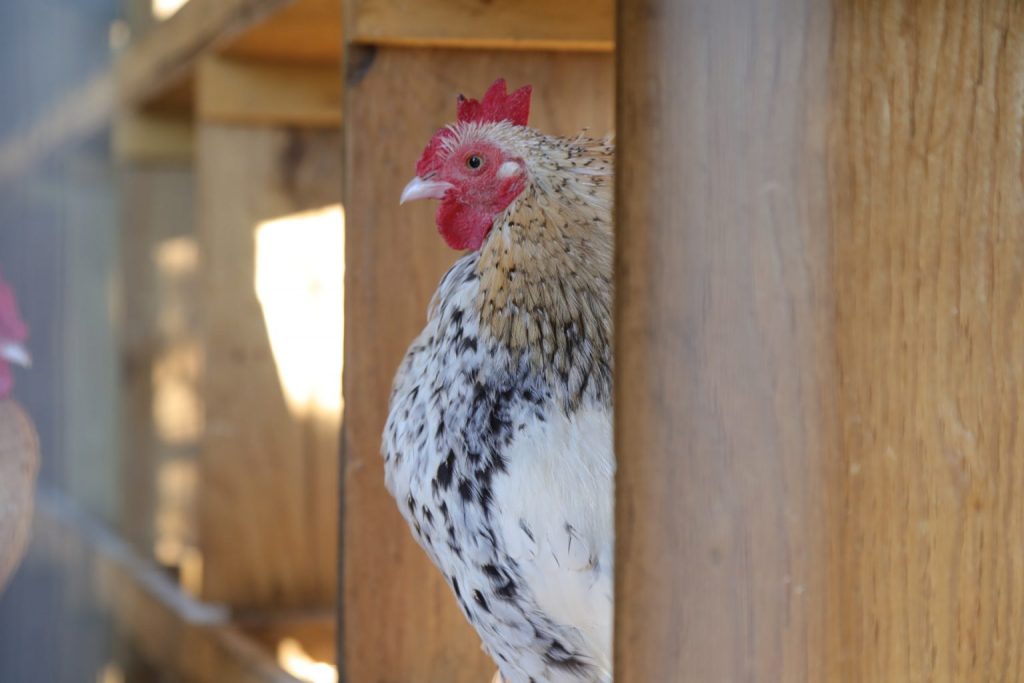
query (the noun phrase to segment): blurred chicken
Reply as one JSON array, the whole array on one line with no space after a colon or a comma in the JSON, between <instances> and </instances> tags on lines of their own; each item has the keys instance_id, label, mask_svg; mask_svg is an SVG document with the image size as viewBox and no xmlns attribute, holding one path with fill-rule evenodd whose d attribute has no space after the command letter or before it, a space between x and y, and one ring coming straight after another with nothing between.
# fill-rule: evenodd
<instances>
[{"instance_id":1,"label":"blurred chicken","mask_svg":"<svg viewBox=\"0 0 1024 683\"><path fill-rule=\"evenodd\" d=\"M0 591L4 588L20 562L27 546L31 524L35 481L39 463L39 451L36 433L31 421L10 394L14 383L10 364L29 366L31 361L24 344L28 335L27 327L21 318L13 290L0 275Z\"/></svg>"}]
</instances>

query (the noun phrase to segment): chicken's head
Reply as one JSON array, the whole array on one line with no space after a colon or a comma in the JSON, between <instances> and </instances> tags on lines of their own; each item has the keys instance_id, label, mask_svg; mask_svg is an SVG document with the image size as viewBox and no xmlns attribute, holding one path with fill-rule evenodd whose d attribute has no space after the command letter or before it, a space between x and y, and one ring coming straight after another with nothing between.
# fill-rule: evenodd
<instances>
[{"instance_id":1,"label":"chicken's head","mask_svg":"<svg viewBox=\"0 0 1024 683\"><path fill-rule=\"evenodd\" d=\"M21 317L13 290L0 274L0 399L7 397L13 387L13 377L11 372L10 363L26 366L30 365L31 359L24 345L28 335L28 329Z\"/></svg>"},{"instance_id":2,"label":"chicken's head","mask_svg":"<svg viewBox=\"0 0 1024 683\"><path fill-rule=\"evenodd\" d=\"M509 94L504 79L498 79L489 89L481 101L458 97L458 121L439 130L429 142L416 167L416 176L404 189L400 202L428 198L441 200L436 218L439 231L449 246L459 250L475 250L480 248L497 218L525 190L527 169L521 154L516 151L517 132L527 125L532 87L526 86Z\"/></svg>"}]
</instances>

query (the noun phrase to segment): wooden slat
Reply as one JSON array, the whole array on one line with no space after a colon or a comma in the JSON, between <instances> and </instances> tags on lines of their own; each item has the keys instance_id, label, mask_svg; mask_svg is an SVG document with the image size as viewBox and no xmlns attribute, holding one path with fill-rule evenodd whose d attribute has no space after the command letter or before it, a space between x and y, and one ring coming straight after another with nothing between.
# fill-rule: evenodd
<instances>
[{"instance_id":1,"label":"wooden slat","mask_svg":"<svg viewBox=\"0 0 1024 683\"><path fill-rule=\"evenodd\" d=\"M114 534L91 520L89 515L54 491L45 489L40 492L34 532L38 553L62 572L71 572L82 581L85 592L78 596L79 603L94 606L112 618L118 629L148 662L163 673L173 673L195 683L221 683L226 680L241 683L301 683L277 666L271 655L229 622L230 613L223 606L200 603L183 593L169 577L135 553Z\"/></svg>"},{"instance_id":2,"label":"wooden slat","mask_svg":"<svg viewBox=\"0 0 1024 683\"><path fill-rule=\"evenodd\" d=\"M725 3L631 0L621 3L617 174L616 449L618 458L615 681L841 681L825 674L824 652L829 588L829 520L825 500L834 493L835 426L828 198L824 158L829 14L802 0Z\"/></svg>"},{"instance_id":3,"label":"wooden slat","mask_svg":"<svg viewBox=\"0 0 1024 683\"><path fill-rule=\"evenodd\" d=\"M82 85L69 91L54 108L39 118L33 126L26 131L19 132L0 144L0 184L8 183L24 174L36 164L49 157L58 149L82 140L95 133L108 124L114 110L115 90L115 81L110 73L106 72L94 77Z\"/></svg>"},{"instance_id":4,"label":"wooden slat","mask_svg":"<svg viewBox=\"0 0 1024 683\"><path fill-rule=\"evenodd\" d=\"M348 0L351 2L349 40L354 43L399 46L433 46L533 50L612 51L614 44L614 3L610 0L570 0L559 2L544 0Z\"/></svg>"},{"instance_id":5,"label":"wooden slat","mask_svg":"<svg viewBox=\"0 0 1024 683\"><path fill-rule=\"evenodd\" d=\"M282 385L287 362L302 364L303 358L276 358L267 329L280 324L257 298L256 240L262 222L339 203L342 186L340 132L237 127L200 123L197 144L198 219L203 268L201 295L205 325L205 398L207 426L201 450L200 538L204 569L202 596L246 608L326 607L333 604L336 583L338 412L297 413ZM317 339L306 337L299 320L279 332L300 343L300 352L308 356ZM296 272L291 279L273 283L279 292L294 288L296 298L306 295ZM296 227L291 248L307 247L308 235ZM340 268L344 254L339 248L335 255ZM326 364L323 373L339 372ZM324 316L341 315L340 307Z\"/></svg>"},{"instance_id":6,"label":"wooden slat","mask_svg":"<svg viewBox=\"0 0 1024 683\"><path fill-rule=\"evenodd\" d=\"M457 257L441 240L434 225L435 207L426 202L399 207L397 199L427 141L439 126L454 120L456 94L481 95L498 74L507 77L511 86L534 84L533 123L542 130L571 135L586 127L599 136L611 129L613 100L612 63L610 56L387 49L380 49L360 82L350 85L347 94L347 189L345 431L343 592L344 681L444 681L448 683L478 683L489 680L495 668L481 652L479 641L456 606L454 596L413 538L384 486L380 442L393 375L408 345L424 324L426 307L443 273Z\"/></svg>"},{"instance_id":7,"label":"wooden slat","mask_svg":"<svg viewBox=\"0 0 1024 683\"><path fill-rule=\"evenodd\" d=\"M212 50L227 44L245 29L287 4L290 0L192 0L176 14L145 35L128 49L118 62L116 70L119 97L123 103L134 106L149 102L182 82L194 68L198 59Z\"/></svg>"},{"instance_id":8,"label":"wooden slat","mask_svg":"<svg viewBox=\"0 0 1024 683\"><path fill-rule=\"evenodd\" d=\"M111 124L118 111L145 108L175 115L189 115L194 103L195 71L204 56L225 53L240 59L307 65L313 73L316 66L324 68L303 79L307 86L299 88L299 94L310 93L309 82L325 83L326 69L336 68L340 61L342 38L340 0L192 0L167 21L154 24L121 54L113 70L101 73L68 93L32 127L0 142L0 184L11 181L62 147L92 135ZM329 95L313 97L315 125L322 125L335 114L327 112ZM303 111L309 110L311 100L302 96ZM289 114L287 98L281 102L285 116Z\"/></svg>"},{"instance_id":9,"label":"wooden slat","mask_svg":"<svg viewBox=\"0 0 1024 683\"><path fill-rule=\"evenodd\" d=\"M252 26L225 48L225 55L238 59L269 61L286 64L317 64L337 67L341 60L342 42L342 0L294 0L267 19Z\"/></svg>"},{"instance_id":10,"label":"wooden slat","mask_svg":"<svg viewBox=\"0 0 1024 683\"><path fill-rule=\"evenodd\" d=\"M1024 9L1009 0L974 3L816 3L802 0L720 3L667 0L627 0L620 9L616 442L618 455L616 681L1018 681L1024 670L1024 557L1019 540L1024 532L1022 397L1024 386L1024 180L1020 172L1024 141L1019 112L1024 90Z\"/></svg>"},{"instance_id":11,"label":"wooden slat","mask_svg":"<svg viewBox=\"0 0 1024 683\"><path fill-rule=\"evenodd\" d=\"M199 69L196 103L196 116L204 122L256 125L292 125L307 128L340 128L342 90L340 64L328 66L291 65L245 62L220 58L209 58L203 61Z\"/></svg>"},{"instance_id":12,"label":"wooden slat","mask_svg":"<svg viewBox=\"0 0 1024 683\"><path fill-rule=\"evenodd\" d=\"M202 421L198 382L201 365L199 342L197 287L199 255L190 219L193 209L193 173L185 166L126 164L121 171L120 302L121 411L119 416L122 489L118 529L138 553L176 567L186 547L195 545L196 533L192 508L195 504L195 458Z\"/></svg>"},{"instance_id":13,"label":"wooden slat","mask_svg":"<svg viewBox=\"0 0 1024 683\"><path fill-rule=\"evenodd\" d=\"M836 537L843 540L834 575L843 639L835 664L843 679L870 683L895 680L970 681L1016 680L1024 676L1024 505L1024 342L1024 136L1019 107L1024 98L1024 6L1008 0L925 5L903 0L881 4L835 3L829 167L833 224L836 339L841 381L836 401L840 419L842 488L832 492L842 511Z\"/></svg>"},{"instance_id":14,"label":"wooden slat","mask_svg":"<svg viewBox=\"0 0 1024 683\"><path fill-rule=\"evenodd\" d=\"M193 133L191 117L162 114L149 114L138 111L122 112L115 120L111 138L112 150L115 160L121 163L138 164L185 164L191 161L193 153Z\"/></svg>"}]
</instances>

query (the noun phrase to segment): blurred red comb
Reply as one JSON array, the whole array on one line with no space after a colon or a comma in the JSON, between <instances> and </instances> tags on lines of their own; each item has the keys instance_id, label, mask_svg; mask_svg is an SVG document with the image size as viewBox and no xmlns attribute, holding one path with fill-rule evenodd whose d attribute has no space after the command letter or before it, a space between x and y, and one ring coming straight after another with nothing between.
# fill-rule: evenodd
<instances>
[{"instance_id":1,"label":"blurred red comb","mask_svg":"<svg viewBox=\"0 0 1024 683\"><path fill-rule=\"evenodd\" d=\"M466 98L461 94L458 99L457 110L458 122L477 122L481 123L498 122L508 120L515 125L526 126L528 121L532 91L532 87L528 85L508 94L505 78L499 78L489 88L481 101Z\"/></svg>"},{"instance_id":2,"label":"blurred red comb","mask_svg":"<svg viewBox=\"0 0 1024 683\"><path fill-rule=\"evenodd\" d=\"M28 335L28 328L21 317L13 289L0 272L0 339L7 341L24 342Z\"/></svg>"}]
</instances>

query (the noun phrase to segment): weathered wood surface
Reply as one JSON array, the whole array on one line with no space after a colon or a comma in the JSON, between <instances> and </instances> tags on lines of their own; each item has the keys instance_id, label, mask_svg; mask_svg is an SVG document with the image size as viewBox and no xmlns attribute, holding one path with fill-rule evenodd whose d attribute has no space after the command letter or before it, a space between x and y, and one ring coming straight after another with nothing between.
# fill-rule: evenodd
<instances>
[{"instance_id":1,"label":"weathered wood surface","mask_svg":"<svg viewBox=\"0 0 1024 683\"><path fill-rule=\"evenodd\" d=\"M193 158L194 145L191 113L186 115L149 114L138 111L121 111L114 120L111 133L111 146L114 159L120 163L140 165L161 165L173 167L190 163ZM175 218L180 221L185 212Z\"/></svg>"},{"instance_id":2,"label":"weathered wood surface","mask_svg":"<svg viewBox=\"0 0 1024 683\"><path fill-rule=\"evenodd\" d=\"M448 683L476 683L489 680L494 670L440 575L414 541L384 485L380 444L392 378L408 345L424 325L427 304L444 272L458 256L445 246L434 226L434 207L427 203L399 207L398 198L428 140L438 127L454 119L456 94L479 95L500 75L514 87L531 82L534 87L532 122L538 129L571 136L587 126L595 136L611 131L613 101L611 56L382 49L348 86L347 133L347 264L344 469L343 633L343 680L371 683L390 681L444 681Z\"/></svg>"},{"instance_id":3,"label":"weathered wood surface","mask_svg":"<svg viewBox=\"0 0 1024 683\"><path fill-rule=\"evenodd\" d=\"M260 225L267 221L339 203L342 187L340 132L236 127L200 123L198 134L198 233L203 262L201 293L204 327L206 428L201 447L199 532L204 570L202 596L240 607L306 608L331 606L334 602L336 579L339 411L299 413L289 404L282 381L282 359L275 357L267 330L271 322L256 293L256 242ZM296 287L296 282L280 281L275 287ZM339 248L336 257L340 268L344 256ZM296 228L295 241L307 236ZM298 327L291 334L304 334Z\"/></svg>"},{"instance_id":4,"label":"weathered wood surface","mask_svg":"<svg viewBox=\"0 0 1024 683\"><path fill-rule=\"evenodd\" d=\"M1019 106L1024 90L1024 13L1016 3L815 3L798 1L719 3L630 0L620 5L617 371L618 520L616 680L620 683L659 681L1017 681L1024 665L1022 543L1024 499L1016 493L1024 471L1019 402L1024 378L1024 196Z\"/></svg>"},{"instance_id":5,"label":"weathered wood surface","mask_svg":"<svg viewBox=\"0 0 1024 683\"><path fill-rule=\"evenodd\" d=\"M1019 106L1024 97L1024 8L1018 2L837 4L829 155L835 294L836 352L841 380L836 395L841 441L842 488L832 492L842 513L837 538L841 552L832 573L841 618L838 668L845 681L1010 681L1024 678L1024 499L1020 494L1024 471L1024 200L1024 133Z\"/></svg>"},{"instance_id":6,"label":"weathered wood surface","mask_svg":"<svg viewBox=\"0 0 1024 683\"><path fill-rule=\"evenodd\" d=\"M115 109L115 79L108 71L96 75L65 94L54 108L36 117L30 127L0 142L0 184L9 184L22 177L42 161L51 157L56 152L88 138L107 124Z\"/></svg>"}]
</instances>

